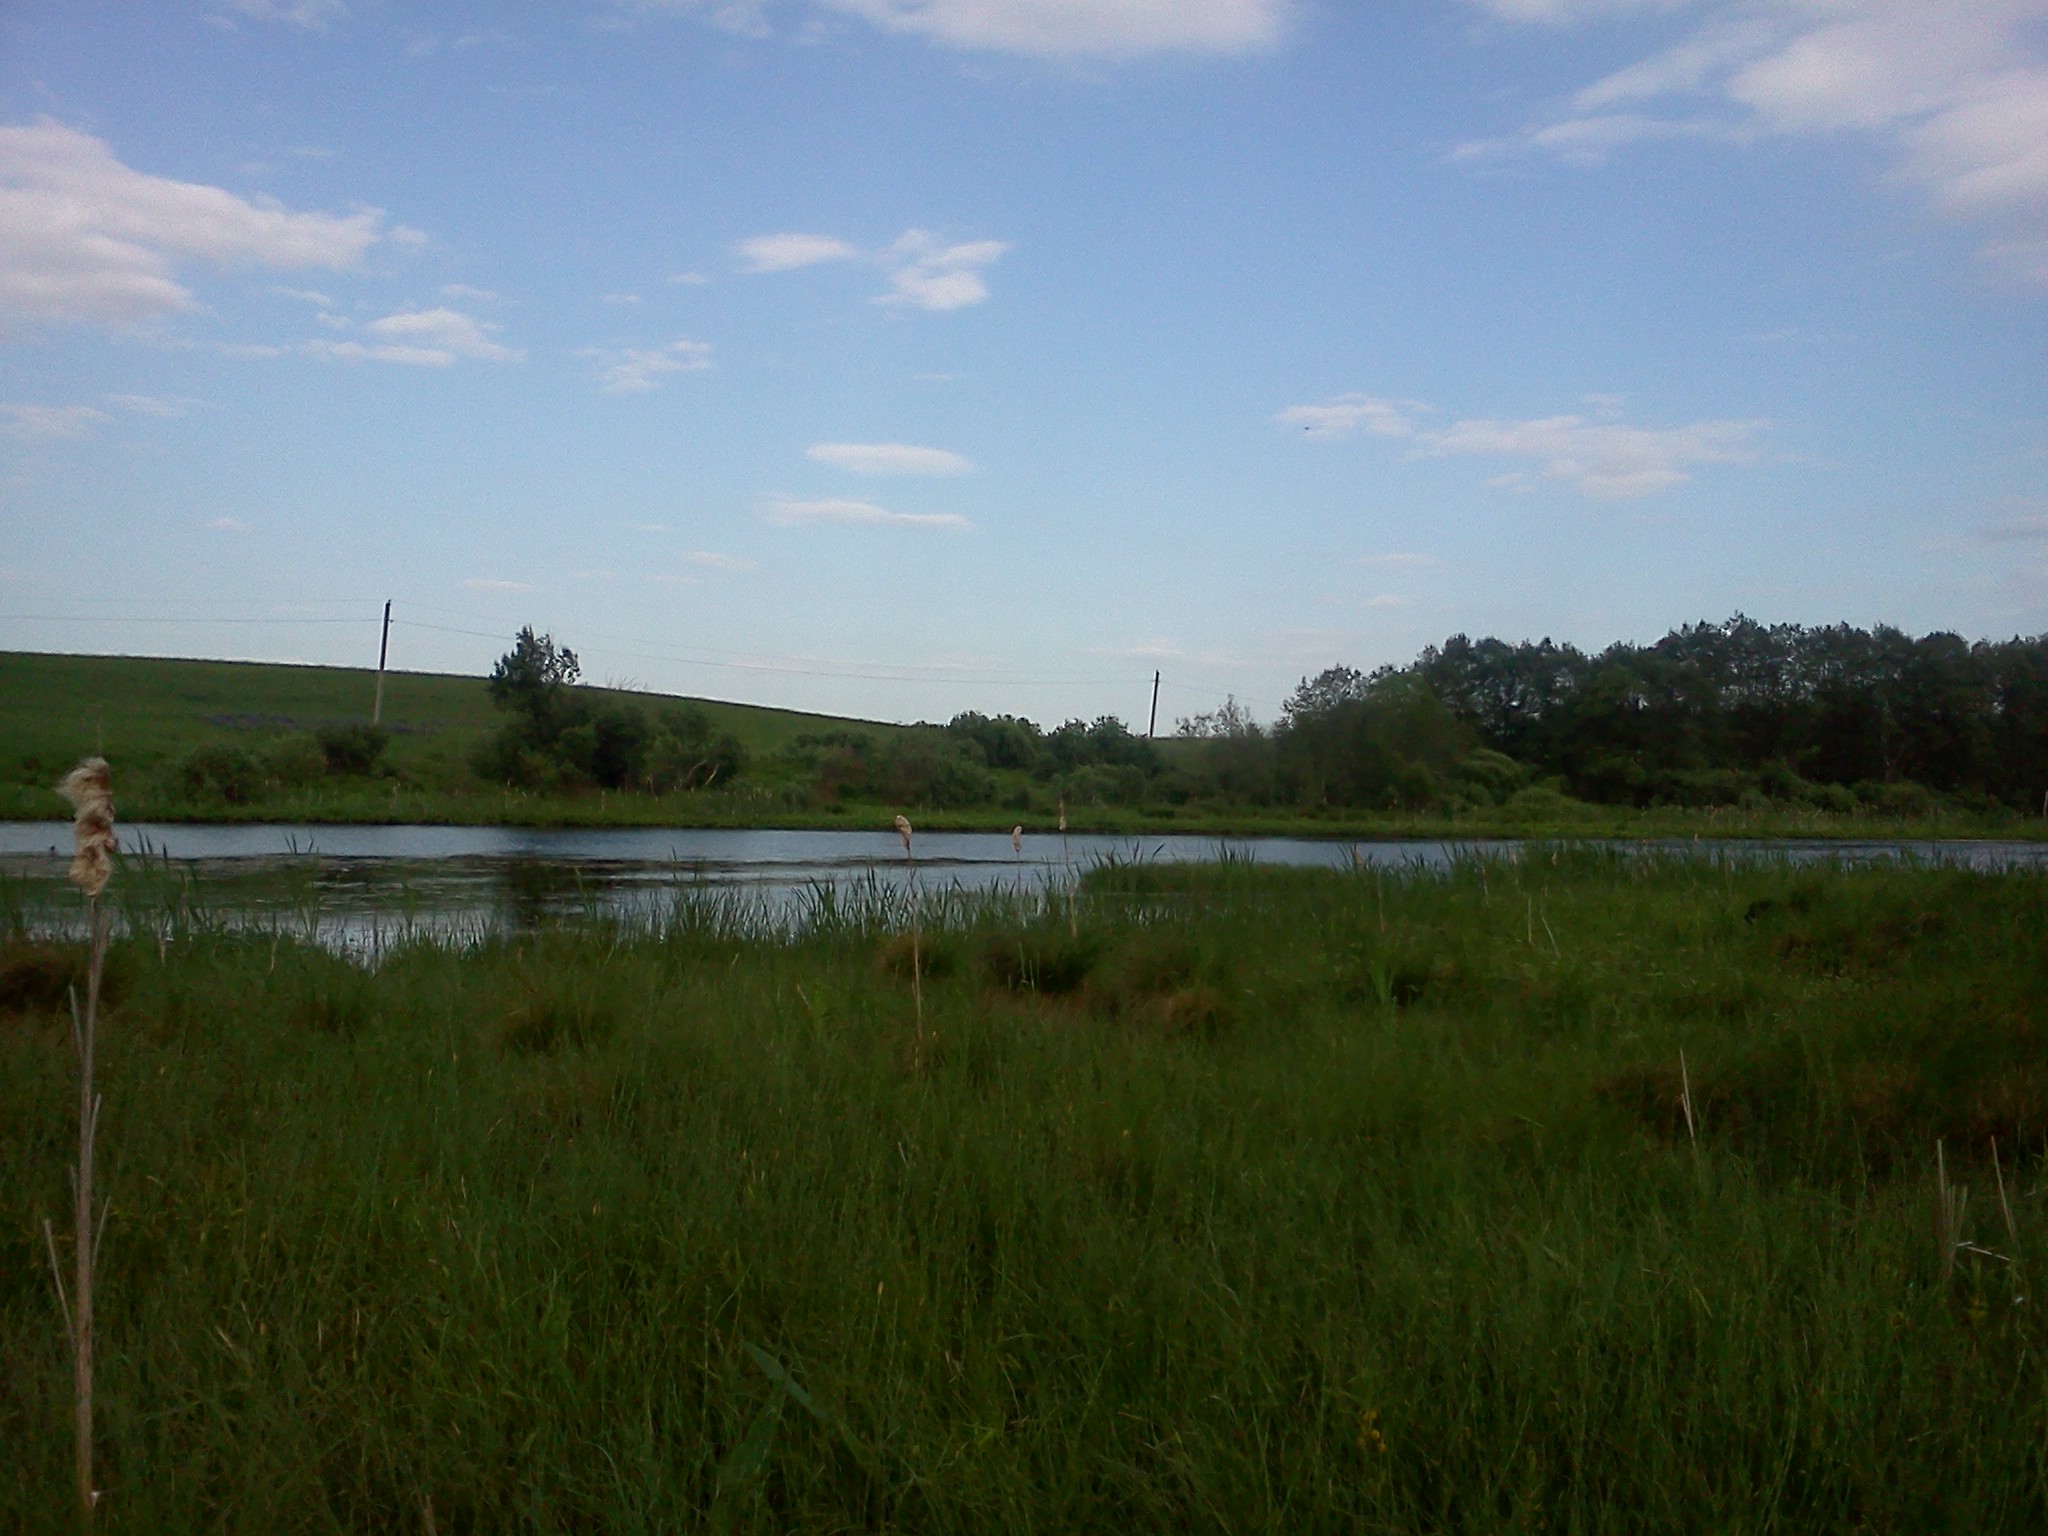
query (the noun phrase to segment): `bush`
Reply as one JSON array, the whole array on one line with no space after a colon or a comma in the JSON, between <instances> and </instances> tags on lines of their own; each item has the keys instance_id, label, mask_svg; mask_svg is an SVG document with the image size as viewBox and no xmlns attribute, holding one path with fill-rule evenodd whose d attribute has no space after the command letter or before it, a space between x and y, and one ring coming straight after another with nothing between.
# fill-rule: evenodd
<instances>
[{"instance_id":1,"label":"bush","mask_svg":"<svg viewBox=\"0 0 2048 1536\"><path fill-rule=\"evenodd\" d=\"M182 793L193 798L216 798L230 805L244 804L254 799L261 790L265 777L264 767L251 752L243 747L222 743L194 748L176 761L172 769L173 781Z\"/></svg>"},{"instance_id":2,"label":"bush","mask_svg":"<svg viewBox=\"0 0 2048 1536\"><path fill-rule=\"evenodd\" d=\"M1935 797L1929 789L1917 783L1902 780L1888 783L1865 781L1854 786L1856 795L1865 807L1884 815L1901 818L1923 818L1933 815L1937 808Z\"/></svg>"},{"instance_id":3,"label":"bush","mask_svg":"<svg viewBox=\"0 0 2048 1536\"><path fill-rule=\"evenodd\" d=\"M318 781L327 771L328 762L319 745L312 737L302 733L279 738L268 745L262 755L263 766L269 778L285 788L299 788Z\"/></svg>"},{"instance_id":4,"label":"bush","mask_svg":"<svg viewBox=\"0 0 2048 1536\"><path fill-rule=\"evenodd\" d=\"M379 726L356 723L323 727L316 734L317 743L325 761L326 771L336 774L362 776L374 772L388 744L389 734Z\"/></svg>"}]
</instances>

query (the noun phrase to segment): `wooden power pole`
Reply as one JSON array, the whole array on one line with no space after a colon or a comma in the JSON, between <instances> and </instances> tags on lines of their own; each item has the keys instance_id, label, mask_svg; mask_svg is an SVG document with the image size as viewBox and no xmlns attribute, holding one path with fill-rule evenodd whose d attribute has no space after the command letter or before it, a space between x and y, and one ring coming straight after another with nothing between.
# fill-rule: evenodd
<instances>
[{"instance_id":1,"label":"wooden power pole","mask_svg":"<svg viewBox=\"0 0 2048 1536\"><path fill-rule=\"evenodd\" d=\"M381 726L381 716L384 697L385 675L388 656L388 645L392 606L388 599L384 606L382 634L372 721L373 726Z\"/></svg>"},{"instance_id":2,"label":"wooden power pole","mask_svg":"<svg viewBox=\"0 0 2048 1536\"><path fill-rule=\"evenodd\" d=\"M1152 694L1150 718L1148 725L1148 740L1156 737L1157 708L1160 685L1160 672L1156 669Z\"/></svg>"}]
</instances>

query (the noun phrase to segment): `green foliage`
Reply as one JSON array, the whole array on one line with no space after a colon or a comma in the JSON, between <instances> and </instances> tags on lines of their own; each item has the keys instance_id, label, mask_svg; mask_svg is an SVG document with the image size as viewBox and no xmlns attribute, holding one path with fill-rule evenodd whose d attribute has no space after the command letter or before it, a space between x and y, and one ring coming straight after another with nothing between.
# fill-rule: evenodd
<instances>
[{"instance_id":1,"label":"green foliage","mask_svg":"<svg viewBox=\"0 0 2048 1536\"><path fill-rule=\"evenodd\" d=\"M318 782L328 770L328 759L320 741L304 732L274 739L261 753L260 761L265 778L270 784L287 788L301 788Z\"/></svg>"},{"instance_id":2,"label":"green foliage","mask_svg":"<svg viewBox=\"0 0 2048 1536\"><path fill-rule=\"evenodd\" d=\"M489 697L496 705L526 719L536 738L546 739L559 725L557 715L580 676L580 664L574 652L565 647L557 647L550 634L537 636L530 625L521 628L512 649L495 663L488 684Z\"/></svg>"},{"instance_id":3,"label":"green foliage","mask_svg":"<svg viewBox=\"0 0 2048 1536\"><path fill-rule=\"evenodd\" d=\"M323 756L326 771L333 774L365 776L375 772L389 745L390 734L379 726L355 723L323 727L316 734L318 747Z\"/></svg>"},{"instance_id":4,"label":"green foliage","mask_svg":"<svg viewBox=\"0 0 2048 1536\"><path fill-rule=\"evenodd\" d=\"M263 787L265 779L264 765L249 748L227 743L218 743L194 748L181 756L171 767L171 778L178 792L195 799L216 800L231 806L245 804L255 799Z\"/></svg>"},{"instance_id":5,"label":"green foliage","mask_svg":"<svg viewBox=\"0 0 2048 1536\"><path fill-rule=\"evenodd\" d=\"M237 935L184 908L116 942L124 989L107 1016L99 1178L111 1201L97 1303L108 1530L1359 1531L2036 1531L2048 1522L2048 1324L2034 1295L2048 1257L2047 879L1934 870L1720 865L1558 851L1427 875L1124 864L1087 877L1069 922L1064 895L926 906L920 940L977 963L925 969L918 1048L900 907L821 907L805 930L761 934L758 913L690 903L645 932L604 925L390 950L365 967L270 933ZM39 1219L63 1211L74 1102L60 986L76 949L0 949L37 1001L0 1016L0 1529L68 1529L69 1372ZM1956 1247L1934 1225L1936 1137L1948 1179L1970 1189Z\"/></svg>"}]
</instances>

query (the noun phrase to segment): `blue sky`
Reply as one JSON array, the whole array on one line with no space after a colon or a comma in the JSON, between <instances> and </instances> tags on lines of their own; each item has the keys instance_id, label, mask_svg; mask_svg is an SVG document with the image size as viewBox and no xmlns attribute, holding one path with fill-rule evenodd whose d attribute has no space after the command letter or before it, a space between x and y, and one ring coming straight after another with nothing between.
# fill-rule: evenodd
<instances>
[{"instance_id":1,"label":"blue sky","mask_svg":"<svg viewBox=\"0 0 2048 1536\"><path fill-rule=\"evenodd\" d=\"M1154 668L1164 673L1161 729L1234 693L1269 718L1300 676L1400 660L1457 631L1602 644L1731 614L2004 636L2048 629L2048 5L2040 0L713 0L506 7L307 0L21 3L0 12L0 647L372 663L382 600L395 600L394 665L481 672L527 621L577 647L593 680L900 720L984 710L1143 721Z\"/></svg>"}]
</instances>

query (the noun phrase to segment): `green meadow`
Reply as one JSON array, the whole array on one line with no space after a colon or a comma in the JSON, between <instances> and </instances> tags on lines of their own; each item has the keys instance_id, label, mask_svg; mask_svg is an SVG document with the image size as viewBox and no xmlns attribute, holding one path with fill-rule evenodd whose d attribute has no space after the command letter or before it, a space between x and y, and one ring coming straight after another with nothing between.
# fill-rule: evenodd
<instances>
[{"instance_id":1,"label":"green meadow","mask_svg":"<svg viewBox=\"0 0 2048 1536\"><path fill-rule=\"evenodd\" d=\"M2048 1528L2048 1187L2048 885L2039 874L1750 865L1539 850L1435 875L1113 865L1066 894L820 898L794 923L728 900L683 899L662 922L398 947L359 963L270 932L237 932L126 869L101 1047L101 1188L111 1199L99 1284L101 1517L106 1531L2036 1532ZM69 1369L40 1223L64 1221L75 1098L63 997L81 956L30 934L42 897L9 886L0 972L0 1529L55 1532L70 1525Z\"/></svg>"},{"instance_id":2,"label":"green meadow","mask_svg":"<svg viewBox=\"0 0 2048 1536\"><path fill-rule=\"evenodd\" d=\"M589 688L571 690L586 707L660 717L672 710L696 711L708 736L731 737L747 760L744 770L704 787L604 789L591 782L512 787L479 771L479 756L507 724L481 678L395 672L387 677L382 752L369 771L337 771L323 763L318 733L368 721L376 680L369 670L253 663L0 652L0 819L55 819L66 811L50 786L83 755L109 757L123 819L153 821L874 828L905 808L930 830L1051 830L1064 808L1074 831L1356 837L2048 837L2048 820L1994 804L1909 796L1896 804L1775 800L1703 806L1590 804L1543 782L1377 811L1346 803L1307 805L1233 791L1227 741L1120 738L1153 765L1152 778L1118 788L1098 765L1049 772L983 764L954 731L868 722L729 703Z\"/></svg>"}]
</instances>

